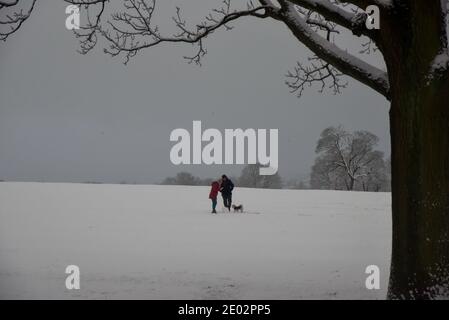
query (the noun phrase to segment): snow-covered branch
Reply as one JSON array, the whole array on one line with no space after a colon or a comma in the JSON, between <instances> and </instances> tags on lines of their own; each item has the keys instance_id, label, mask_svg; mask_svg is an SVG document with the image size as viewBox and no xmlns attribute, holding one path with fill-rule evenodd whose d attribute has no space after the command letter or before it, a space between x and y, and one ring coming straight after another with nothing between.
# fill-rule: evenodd
<instances>
[{"instance_id":1,"label":"snow-covered branch","mask_svg":"<svg viewBox=\"0 0 449 320\"><path fill-rule=\"evenodd\" d=\"M341 72L351 77L372 88L389 99L389 82L387 73L344 51L335 45L319 35L311 29L307 22L298 12L294 4L285 1L286 8L281 13L281 18L298 40L308 47L314 54L323 60L332 65Z\"/></svg>"},{"instance_id":2,"label":"snow-covered branch","mask_svg":"<svg viewBox=\"0 0 449 320\"><path fill-rule=\"evenodd\" d=\"M363 9L367 7L369 5L376 5L384 9L392 9L394 5L393 0L341 0L338 2L351 4Z\"/></svg>"},{"instance_id":3,"label":"snow-covered branch","mask_svg":"<svg viewBox=\"0 0 449 320\"><path fill-rule=\"evenodd\" d=\"M327 0L290 0L288 3L292 3L306 9L314 11L318 13L328 20L333 22L349 30L354 34L358 36L364 35L374 40L376 36L375 32L366 28L366 24L367 14L363 12L353 13L355 12L350 12ZM287 4L287 1L283 2Z\"/></svg>"}]
</instances>

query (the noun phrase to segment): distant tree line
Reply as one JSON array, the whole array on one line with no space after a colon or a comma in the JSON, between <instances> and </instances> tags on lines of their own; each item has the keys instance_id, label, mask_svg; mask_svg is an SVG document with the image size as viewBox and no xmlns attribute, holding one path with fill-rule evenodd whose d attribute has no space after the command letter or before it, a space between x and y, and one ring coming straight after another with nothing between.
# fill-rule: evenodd
<instances>
[{"instance_id":1,"label":"distant tree line","mask_svg":"<svg viewBox=\"0 0 449 320\"><path fill-rule=\"evenodd\" d=\"M259 169L266 166L259 164L250 164L245 167L242 171L240 176L238 179L238 186L242 187L253 188L279 189L283 188L283 182L278 172L273 175L259 175Z\"/></svg>"},{"instance_id":2,"label":"distant tree line","mask_svg":"<svg viewBox=\"0 0 449 320\"><path fill-rule=\"evenodd\" d=\"M166 185L177 185L198 186L206 186L211 184L213 179L210 178L202 179L191 174L191 173L182 171L176 174L176 176L172 177L168 177L163 180L161 184Z\"/></svg>"},{"instance_id":3,"label":"distant tree line","mask_svg":"<svg viewBox=\"0 0 449 320\"><path fill-rule=\"evenodd\" d=\"M381 192L391 191L391 158L385 158L384 153L376 149L380 138L368 131L359 131L349 132L341 126L325 128L321 134L315 150L317 156L311 169L310 180L290 179L284 182L278 173L268 176L259 175L259 168L264 166L260 164L251 164L244 167L239 177L231 177L237 187L277 189L285 188L290 189L315 189ZM169 185L207 186L214 180L210 178L202 179L187 172L179 172L176 176L167 178L160 184Z\"/></svg>"},{"instance_id":4,"label":"distant tree line","mask_svg":"<svg viewBox=\"0 0 449 320\"><path fill-rule=\"evenodd\" d=\"M268 176L263 176L259 174L259 168L264 166L260 164L250 164L243 169L239 177L229 177L238 187L259 188L279 189L283 187L282 180L278 173ZM211 184L214 179L210 178L202 179L193 175L188 172L179 172L175 177L168 177L163 180L161 184L166 185L177 185L200 186L207 186Z\"/></svg>"}]
</instances>

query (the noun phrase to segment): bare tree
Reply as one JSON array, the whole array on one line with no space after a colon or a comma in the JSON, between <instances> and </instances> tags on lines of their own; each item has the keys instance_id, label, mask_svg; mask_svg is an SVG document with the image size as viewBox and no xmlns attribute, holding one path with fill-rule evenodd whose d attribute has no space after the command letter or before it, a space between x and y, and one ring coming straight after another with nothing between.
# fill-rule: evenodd
<instances>
[{"instance_id":1,"label":"bare tree","mask_svg":"<svg viewBox=\"0 0 449 320\"><path fill-rule=\"evenodd\" d=\"M330 127L324 130L317 144L316 153L319 154L312 169L311 178L312 187L316 188L348 190L379 191L385 182L385 166L383 158L383 153L374 149L378 142L378 137L371 133L366 131L357 131L353 133L349 133L340 126L338 127Z\"/></svg>"},{"instance_id":2,"label":"bare tree","mask_svg":"<svg viewBox=\"0 0 449 320\"><path fill-rule=\"evenodd\" d=\"M292 89L300 94L305 86L317 84L322 88L330 87L337 93L346 85L341 80L341 74L351 77L371 88L391 101L390 120L391 135L393 236L392 261L389 288L389 298L431 298L449 295L449 120L449 55L447 31L448 0L258 0L256 4L250 1L244 9L233 9L227 0L203 20L192 25L187 23L178 8L172 20L177 30L174 34L165 35L153 21L156 11L155 0L124 0L122 10L105 17L106 6L111 3L107 0L64 0L69 3L80 5L92 12L87 14L88 22L77 34L81 42L81 53L88 53L102 37L107 43L105 52L113 56L123 55L126 63L140 51L165 43L184 43L196 45L196 51L185 59L199 64L206 51L204 40L219 29L232 29L231 22L245 18L270 19L286 26L293 36L313 53L310 67L300 65L290 73L288 83ZM338 46L336 40L344 31L359 39L365 52L371 52L375 47L384 58L386 71L373 66ZM365 28L368 17L364 10L369 5L376 5L380 10L380 30ZM2 0L0 9L17 2Z\"/></svg>"}]
</instances>

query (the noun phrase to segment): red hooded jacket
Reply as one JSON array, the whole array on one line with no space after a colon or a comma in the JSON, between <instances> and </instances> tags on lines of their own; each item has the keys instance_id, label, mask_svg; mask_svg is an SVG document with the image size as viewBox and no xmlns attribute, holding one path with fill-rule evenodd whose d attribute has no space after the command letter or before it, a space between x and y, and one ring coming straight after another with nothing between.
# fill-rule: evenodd
<instances>
[{"instance_id":1,"label":"red hooded jacket","mask_svg":"<svg viewBox=\"0 0 449 320\"><path fill-rule=\"evenodd\" d=\"M211 185L211 190L209 195L209 199L213 199L217 198L218 193L220 189L220 186L218 182L217 181L213 181Z\"/></svg>"}]
</instances>

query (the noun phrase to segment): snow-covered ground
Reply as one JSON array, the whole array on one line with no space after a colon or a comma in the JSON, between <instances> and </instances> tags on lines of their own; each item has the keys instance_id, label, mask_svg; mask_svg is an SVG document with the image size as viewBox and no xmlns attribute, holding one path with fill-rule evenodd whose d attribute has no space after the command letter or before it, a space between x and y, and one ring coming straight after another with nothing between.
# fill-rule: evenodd
<instances>
[{"instance_id":1,"label":"snow-covered ground","mask_svg":"<svg viewBox=\"0 0 449 320\"><path fill-rule=\"evenodd\" d=\"M322 299L383 299L386 295L391 241L390 193L371 193L319 191L236 189L234 197L236 203L243 203L248 213L238 214L221 212L217 216L209 213L208 187L99 185L34 183L0 183L0 298L53 299L87 298L92 299ZM81 289L68 291L65 287L65 267L71 264L79 265L81 273ZM379 265L381 273L381 290L366 290L365 285L365 267L372 264Z\"/></svg>"}]
</instances>

